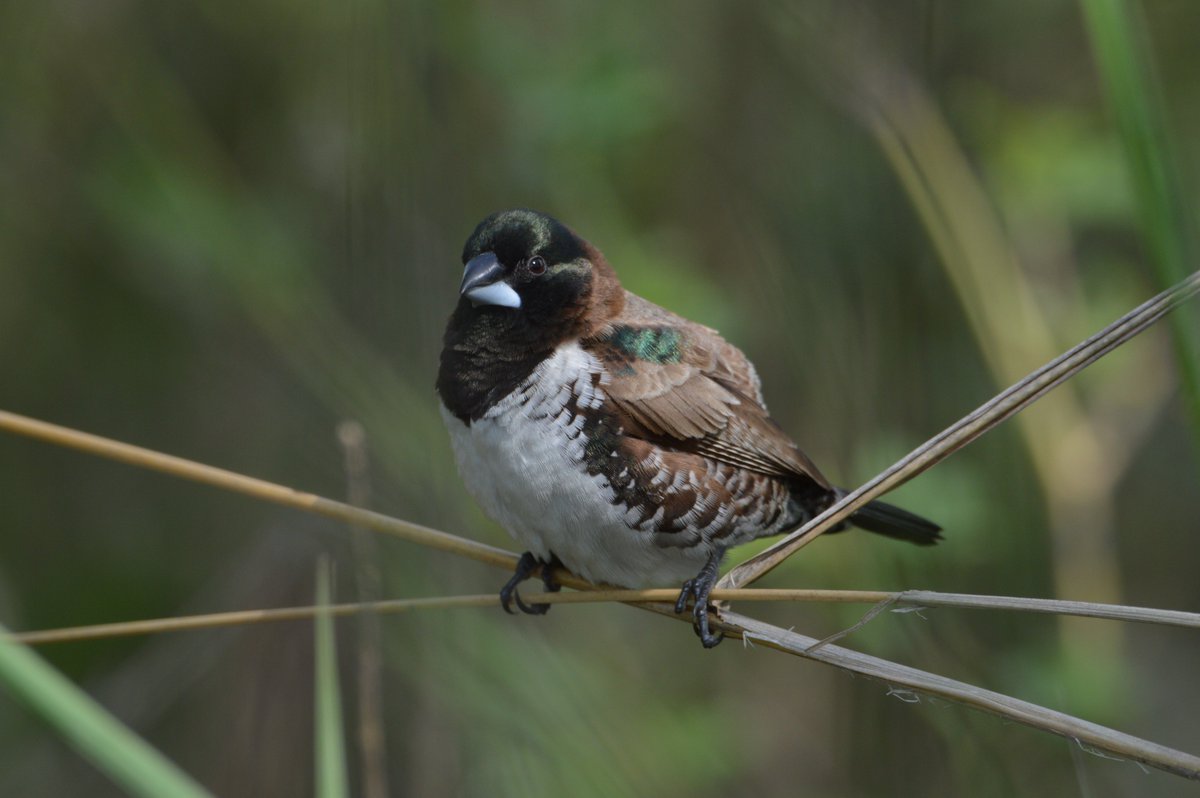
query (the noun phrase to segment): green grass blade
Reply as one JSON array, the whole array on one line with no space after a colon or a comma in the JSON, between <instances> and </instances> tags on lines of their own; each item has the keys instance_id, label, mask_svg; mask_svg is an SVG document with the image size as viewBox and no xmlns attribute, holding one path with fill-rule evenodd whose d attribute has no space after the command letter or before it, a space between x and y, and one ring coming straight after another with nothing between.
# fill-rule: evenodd
<instances>
[{"instance_id":1,"label":"green grass blade","mask_svg":"<svg viewBox=\"0 0 1200 798\"><path fill-rule=\"evenodd\" d=\"M336 652L336 643L332 617L328 610L331 600L331 567L328 560L323 558L318 566L317 581L317 603L321 609L315 621L315 709L316 793L319 798L345 798L348 794L348 786Z\"/></svg>"},{"instance_id":2,"label":"green grass blade","mask_svg":"<svg viewBox=\"0 0 1200 798\"><path fill-rule=\"evenodd\" d=\"M70 745L130 794L150 798L196 798L211 795L160 753L136 735L65 677L26 647L7 641L8 630L0 625L0 682L63 736Z\"/></svg>"},{"instance_id":3,"label":"green grass blade","mask_svg":"<svg viewBox=\"0 0 1200 798\"><path fill-rule=\"evenodd\" d=\"M1149 40L1141 15L1124 0L1081 0L1093 49L1109 104L1118 126L1138 204L1143 232L1163 288L1176 283L1197 268L1194 230L1170 154L1161 100L1151 72L1146 44ZM1191 413L1197 443L1200 447L1200 310L1185 306L1170 320L1177 350L1184 393Z\"/></svg>"}]
</instances>

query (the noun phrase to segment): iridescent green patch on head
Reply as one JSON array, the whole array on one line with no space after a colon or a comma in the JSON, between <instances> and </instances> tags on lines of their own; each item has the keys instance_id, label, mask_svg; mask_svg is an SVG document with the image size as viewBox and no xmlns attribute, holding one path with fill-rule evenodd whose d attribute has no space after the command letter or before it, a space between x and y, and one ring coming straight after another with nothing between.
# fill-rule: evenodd
<instances>
[{"instance_id":1,"label":"iridescent green patch on head","mask_svg":"<svg viewBox=\"0 0 1200 798\"><path fill-rule=\"evenodd\" d=\"M512 268L522 261L535 255L544 256L551 266L585 260L586 256L582 241L567 228L552 217L536 211L518 208L493 214L480 222L466 242L462 255L463 264L481 252L492 251L506 267Z\"/></svg>"},{"instance_id":2,"label":"iridescent green patch on head","mask_svg":"<svg viewBox=\"0 0 1200 798\"><path fill-rule=\"evenodd\" d=\"M619 325L612 333L611 340L614 346L630 356L640 360L662 364L680 362L682 355L683 337L677 329L666 327L657 327L637 328Z\"/></svg>"}]
</instances>

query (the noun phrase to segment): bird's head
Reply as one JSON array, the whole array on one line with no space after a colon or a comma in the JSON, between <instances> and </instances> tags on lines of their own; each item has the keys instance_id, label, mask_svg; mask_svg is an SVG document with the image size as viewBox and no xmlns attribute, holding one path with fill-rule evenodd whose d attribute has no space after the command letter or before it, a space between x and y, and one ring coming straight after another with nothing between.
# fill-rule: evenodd
<instances>
[{"instance_id":1,"label":"bird's head","mask_svg":"<svg viewBox=\"0 0 1200 798\"><path fill-rule=\"evenodd\" d=\"M569 330L576 334L615 315L620 309L623 293L615 275L600 252L564 225L546 214L526 209L499 211L480 222L466 242L462 256L464 269L460 290L460 311L511 315L511 321L523 327Z\"/></svg>"}]
</instances>

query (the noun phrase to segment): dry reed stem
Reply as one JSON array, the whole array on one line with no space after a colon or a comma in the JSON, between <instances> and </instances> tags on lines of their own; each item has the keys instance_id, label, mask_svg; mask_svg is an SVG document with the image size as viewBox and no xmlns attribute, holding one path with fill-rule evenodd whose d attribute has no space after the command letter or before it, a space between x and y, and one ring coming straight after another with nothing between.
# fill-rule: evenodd
<instances>
[{"instance_id":1,"label":"dry reed stem","mask_svg":"<svg viewBox=\"0 0 1200 798\"><path fill-rule=\"evenodd\" d=\"M877 606L860 622L823 641L822 645L845 636L887 607L924 608L940 607L1002 610L1119 620L1200 629L1200 613L1059 600L918 591L893 592L807 589L746 589L714 589L711 598L718 601L837 603L873 603ZM260 609L91 625L11 634L7 639L29 645L36 645L208 628L232 627L267 622L312 619L320 609L314 605L285 608ZM332 605L331 614L340 617L363 613L396 614L415 610L499 606L498 594L489 594L357 602ZM528 593L523 596L527 602L558 604L617 602L632 604L657 603L672 604L678 595L678 589L655 589L635 590L597 589L572 593Z\"/></svg>"},{"instance_id":2,"label":"dry reed stem","mask_svg":"<svg viewBox=\"0 0 1200 798\"><path fill-rule=\"evenodd\" d=\"M1200 272L1195 272L1173 287L1161 293L1013 385L919 447L871 480L847 495L793 533L731 569L718 583L724 587L745 587L765 575L801 548L870 501L899 486L936 464L1026 407L1075 374L1146 329L1184 301L1200 291Z\"/></svg>"},{"instance_id":3,"label":"dry reed stem","mask_svg":"<svg viewBox=\"0 0 1200 798\"><path fill-rule=\"evenodd\" d=\"M320 515L409 541L416 544L505 568L514 568L517 558L511 552L389 516L223 469L0 410L0 429L53 444L216 487L280 505Z\"/></svg>"},{"instance_id":4,"label":"dry reed stem","mask_svg":"<svg viewBox=\"0 0 1200 798\"><path fill-rule=\"evenodd\" d=\"M798 656L808 658L881 681L889 685L889 695L896 694L904 700L917 692L945 699L1058 735L1109 754L1191 779L1200 779L1200 757L1185 753L1015 698L834 645L821 645L821 641L767 624L735 613L728 613L718 626L731 632L739 632L745 640Z\"/></svg>"},{"instance_id":5,"label":"dry reed stem","mask_svg":"<svg viewBox=\"0 0 1200 798\"><path fill-rule=\"evenodd\" d=\"M377 614L367 611L359 615L357 663L356 699L358 720L356 725L363 798L386 798L390 794L386 764L386 735L384 718L382 635ZM369 458L365 428L358 421L346 420L337 424L336 433L342 452L347 485L346 501L353 506L368 507L370 503ZM357 597L363 603L379 601L383 594L378 552L379 539L367 530L351 527L350 532L355 565Z\"/></svg>"},{"instance_id":6,"label":"dry reed stem","mask_svg":"<svg viewBox=\"0 0 1200 798\"><path fill-rule=\"evenodd\" d=\"M1176 750L1034 704L948 678L833 645L731 612L714 622L725 634L876 679L889 685L889 694L905 695L894 686L946 699L1070 739L1103 752L1192 779L1200 779L1200 757ZM296 607L267 610L256 610L11 635L11 639L28 643L61 642L99 636L127 635L312 618L321 607ZM986 596L962 596L963 602L950 604L955 595L913 591L921 601L911 601L911 593L888 594L870 591L805 591L749 589L714 591L714 598L726 600L796 600L801 593L814 600L869 602L877 599L931 606L931 599L943 598L946 606L1006 606L1012 602L1038 601ZM640 591L612 590L589 593L527 594L528 601L559 603L582 603L596 601L673 600L678 591L657 589ZM496 594L369 602L368 609L383 614L426 608L481 607L499 604ZM689 618L675 615L670 602L635 605L681 621ZM333 617L341 617L363 611L363 604L337 604L327 608ZM1190 613L1178 613L1187 617L1189 627L1200 623L1200 617Z\"/></svg>"}]
</instances>

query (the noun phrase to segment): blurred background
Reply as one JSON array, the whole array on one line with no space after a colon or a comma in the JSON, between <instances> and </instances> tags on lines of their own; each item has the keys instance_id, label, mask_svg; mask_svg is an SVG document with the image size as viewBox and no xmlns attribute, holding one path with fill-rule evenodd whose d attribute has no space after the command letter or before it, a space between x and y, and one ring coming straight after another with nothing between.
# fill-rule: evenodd
<instances>
[{"instance_id":1,"label":"blurred background","mask_svg":"<svg viewBox=\"0 0 1200 798\"><path fill-rule=\"evenodd\" d=\"M456 300L462 243L478 219L497 209L524 205L553 213L603 250L629 289L719 330L755 360L774 415L836 482L855 486L1010 383L1166 286L1145 200L1077 2L816 2L789 10L765 3L173 2L51 0L0 4L0 407L231 469L509 548L512 541L471 502L456 475L432 388L444 322ZM1090 754L1068 741L937 701L900 701L885 685L732 641L705 653L687 627L621 606L561 607L545 618L507 617L498 609L435 610L338 625L353 793L428 795L1185 795L1191 783ZM891 497L945 526L945 544L927 551L856 533L820 540L773 573L762 586L962 591L1200 609L1197 436L1180 359L1163 324ZM215 490L6 435L0 437L0 622L19 630L312 602L316 558L335 558L338 600L493 592L506 573ZM229 796L298 796L312 792L312 624L298 622L44 647L48 659L212 791ZM1198 638L1178 629L943 609L878 617L844 644L1014 695L1191 752L1200 752ZM1149 64L1146 100L1161 116L1185 252L1200 167L1200 5L1167 0L1133 8L1129 32ZM116 788L8 696L0 694L0 795L118 795ZM739 610L820 638L856 622L865 606L744 605ZM338 426L360 423L368 462L349 470ZM384 735L380 757L361 756L375 717Z\"/></svg>"}]
</instances>

